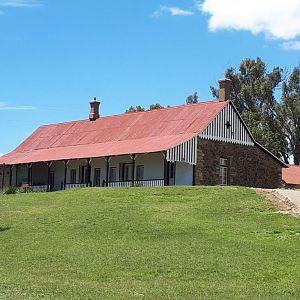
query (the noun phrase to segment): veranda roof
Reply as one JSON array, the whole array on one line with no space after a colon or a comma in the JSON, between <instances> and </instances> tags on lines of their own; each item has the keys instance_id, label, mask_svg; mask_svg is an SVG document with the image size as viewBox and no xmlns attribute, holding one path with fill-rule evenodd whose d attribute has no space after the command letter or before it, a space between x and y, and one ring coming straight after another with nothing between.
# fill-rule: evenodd
<instances>
[{"instance_id":1,"label":"veranda roof","mask_svg":"<svg viewBox=\"0 0 300 300\"><path fill-rule=\"evenodd\" d=\"M0 164L12 165L17 164L40 162L88 158L134 154L151 153L165 151L190 139L196 136L204 130L217 115L229 102L209 101L200 103L167 108L143 112L124 114L106 117L101 117L95 121L85 120L41 126L17 148L10 153L0 157Z\"/></svg>"}]
</instances>

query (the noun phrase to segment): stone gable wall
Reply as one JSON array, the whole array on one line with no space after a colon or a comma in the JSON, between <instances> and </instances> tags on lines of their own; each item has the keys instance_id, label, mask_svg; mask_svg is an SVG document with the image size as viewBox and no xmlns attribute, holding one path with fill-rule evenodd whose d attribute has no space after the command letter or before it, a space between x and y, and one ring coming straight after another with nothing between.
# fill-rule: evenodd
<instances>
[{"instance_id":1,"label":"stone gable wall","mask_svg":"<svg viewBox=\"0 0 300 300\"><path fill-rule=\"evenodd\" d=\"M195 180L196 185L220 185L220 158L228 158L229 181L229 185L255 187L274 188L282 186L282 165L265 152L256 146L247 146L216 141L204 140L199 138L198 143L198 153Z\"/></svg>"}]
</instances>

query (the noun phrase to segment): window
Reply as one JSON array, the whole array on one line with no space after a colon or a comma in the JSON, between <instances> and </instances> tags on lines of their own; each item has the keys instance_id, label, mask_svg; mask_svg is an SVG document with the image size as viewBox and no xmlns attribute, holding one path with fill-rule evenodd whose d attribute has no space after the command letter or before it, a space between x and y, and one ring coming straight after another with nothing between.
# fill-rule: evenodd
<instances>
[{"instance_id":1,"label":"window","mask_svg":"<svg viewBox=\"0 0 300 300\"><path fill-rule=\"evenodd\" d=\"M77 178L77 174L76 169L72 169L70 173L70 182L71 184L75 184L77 179L76 176Z\"/></svg>"},{"instance_id":2,"label":"window","mask_svg":"<svg viewBox=\"0 0 300 300\"><path fill-rule=\"evenodd\" d=\"M232 125L231 125L230 121L227 121L226 124L226 128L229 130L230 129Z\"/></svg>"},{"instance_id":3,"label":"window","mask_svg":"<svg viewBox=\"0 0 300 300\"><path fill-rule=\"evenodd\" d=\"M132 166L134 165L130 164L127 164L127 163L123 165L123 180L126 181L131 181L132 179Z\"/></svg>"},{"instance_id":4,"label":"window","mask_svg":"<svg viewBox=\"0 0 300 300\"><path fill-rule=\"evenodd\" d=\"M110 167L109 177L109 181L111 182L115 182L117 179L117 168L115 167Z\"/></svg>"},{"instance_id":5,"label":"window","mask_svg":"<svg viewBox=\"0 0 300 300\"><path fill-rule=\"evenodd\" d=\"M101 186L101 169L99 168L95 168L94 171L94 186L98 186L97 187Z\"/></svg>"},{"instance_id":6,"label":"window","mask_svg":"<svg viewBox=\"0 0 300 300\"><path fill-rule=\"evenodd\" d=\"M144 165L138 165L136 168L136 176L137 180L143 180L144 178Z\"/></svg>"},{"instance_id":7,"label":"window","mask_svg":"<svg viewBox=\"0 0 300 300\"><path fill-rule=\"evenodd\" d=\"M220 184L223 185L228 185L228 159L224 158L220 158Z\"/></svg>"}]
</instances>

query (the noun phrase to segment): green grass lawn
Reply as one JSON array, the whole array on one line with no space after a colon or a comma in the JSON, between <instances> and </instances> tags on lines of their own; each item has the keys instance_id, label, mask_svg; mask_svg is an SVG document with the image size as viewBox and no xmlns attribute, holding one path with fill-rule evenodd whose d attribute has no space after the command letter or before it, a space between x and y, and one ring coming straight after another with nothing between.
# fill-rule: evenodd
<instances>
[{"instance_id":1,"label":"green grass lawn","mask_svg":"<svg viewBox=\"0 0 300 300\"><path fill-rule=\"evenodd\" d=\"M0 299L300 299L300 219L287 215L279 214L271 203L247 188L195 187L166 188L88 189L51 193L7 195L0 195Z\"/></svg>"}]
</instances>

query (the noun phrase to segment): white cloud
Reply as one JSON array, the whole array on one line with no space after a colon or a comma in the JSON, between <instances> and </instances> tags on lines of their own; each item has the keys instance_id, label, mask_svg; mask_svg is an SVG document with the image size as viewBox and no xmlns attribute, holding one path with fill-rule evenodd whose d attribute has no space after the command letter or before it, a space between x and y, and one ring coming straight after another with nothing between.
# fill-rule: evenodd
<instances>
[{"instance_id":1,"label":"white cloud","mask_svg":"<svg viewBox=\"0 0 300 300\"><path fill-rule=\"evenodd\" d=\"M212 32L220 29L239 30L244 30L249 31L254 34L262 33L269 37L277 39L290 40L294 39L298 36L300 36L300 0L205 0L196 2L198 9L202 12L210 15L209 24L209 28Z\"/></svg>"},{"instance_id":2,"label":"white cloud","mask_svg":"<svg viewBox=\"0 0 300 300\"><path fill-rule=\"evenodd\" d=\"M281 44L282 49L287 50L300 50L300 41L294 40L290 41L288 41Z\"/></svg>"},{"instance_id":3,"label":"white cloud","mask_svg":"<svg viewBox=\"0 0 300 300\"><path fill-rule=\"evenodd\" d=\"M193 11L187 10L182 9L177 7L161 6L160 7L160 8L152 14L152 17L160 17L164 15L165 13L169 14L173 16L191 16L195 14Z\"/></svg>"},{"instance_id":4,"label":"white cloud","mask_svg":"<svg viewBox=\"0 0 300 300\"><path fill-rule=\"evenodd\" d=\"M5 154L0 152L0 157L4 155Z\"/></svg>"},{"instance_id":5,"label":"white cloud","mask_svg":"<svg viewBox=\"0 0 300 300\"><path fill-rule=\"evenodd\" d=\"M0 7L6 7L23 8L38 7L42 5L42 3L38 0L0 0Z\"/></svg>"},{"instance_id":6,"label":"white cloud","mask_svg":"<svg viewBox=\"0 0 300 300\"><path fill-rule=\"evenodd\" d=\"M32 110L37 109L33 106L16 105L9 105L8 103L4 102L0 102L0 111L3 110Z\"/></svg>"}]
</instances>

